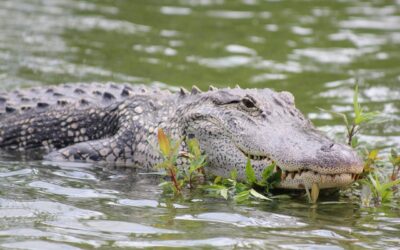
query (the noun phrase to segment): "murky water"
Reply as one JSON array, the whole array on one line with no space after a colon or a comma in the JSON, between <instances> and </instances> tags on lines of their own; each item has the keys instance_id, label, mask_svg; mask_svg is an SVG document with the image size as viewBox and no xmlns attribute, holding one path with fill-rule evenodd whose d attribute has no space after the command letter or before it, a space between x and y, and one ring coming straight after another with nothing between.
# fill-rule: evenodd
<instances>
[{"instance_id":1,"label":"murky water","mask_svg":"<svg viewBox=\"0 0 400 250\"><path fill-rule=\"evenodd\" d=\"M153 0L107 0L87 1L65 0L0 0L0 88L5 89L70 82L127 82L190 87L193 83L205 89L209 83L217 86L267 87L294 92L298 106L313 122L332 136L344 129L343 122L318 108L347 112L351 109L352 89L357 78L360 82L361 100L366 108L382 112L385 122L363 129L361 139L363 143L386 148L400 146L400 1L344 1L180 0L157 1ZM240 205L232 202L195 195L191 200L171 200L161 194L157 177L134 170L105 169L87 164L65 164L60 166L40 161L21 162L6 153L0 156L0 248L21 249L163 248L168 247L226 248L345 249L349 248L400 249L400 199L395 200L391 205L373 209L360 208L356 201L337 195L325 195L316 207L312 207L302 198L279 199L273 202L254 202Z\"/></svg>"}]
</instances>

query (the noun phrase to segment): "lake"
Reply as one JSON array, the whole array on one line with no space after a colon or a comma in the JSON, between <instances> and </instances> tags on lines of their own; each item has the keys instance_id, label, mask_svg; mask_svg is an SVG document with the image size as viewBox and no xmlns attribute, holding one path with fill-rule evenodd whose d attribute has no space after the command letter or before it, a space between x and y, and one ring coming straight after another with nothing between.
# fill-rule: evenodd
<instances>
[{"instance_id":1,"label":"lake","mask_svg":"<svg viewBox=\"0 0 400 250\"><path fill-rule=\"evenodd\" d=\"M217 87L270 88L290 91L295 95L297 107L321 130L343 142L344 122L325 110L351 113L354 86L357 81L360 89L360 101L366 109L381 112L381 122L368 126L361 130L359 138L362 145L382 149L382 156L386 157L390 149L400 147L400 1L363 1L359 0L343 1L235 0L86 0L0 0L0 90L65 83L89 82L142 83L168 88L197 86L206 91L210 83ZM139 248L256 249L400 249L400 197L395 198L392 203L375 208L362 208L358 199L343 193L322 195L317 205L310 205L303 195L278 198L271 202L251 201L241 204L200 194L194 194L186 199L173 199L163 194L157 174L144 173L134 169L114 169L91 164L75 163L58 164L42 161L26 161L22 157L3 152L0 156L0 249L120 249Z\"/></svg>"}]
</instances>

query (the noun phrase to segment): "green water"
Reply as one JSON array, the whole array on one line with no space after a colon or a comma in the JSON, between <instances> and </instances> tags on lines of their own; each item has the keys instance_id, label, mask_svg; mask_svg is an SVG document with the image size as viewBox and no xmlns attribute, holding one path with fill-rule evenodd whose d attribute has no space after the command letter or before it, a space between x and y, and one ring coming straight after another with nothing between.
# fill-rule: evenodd
<instances>
[{"instance_id":1,"label":"green water","mask_svg":"<svg viewBox=\"0 0 400 250\"><path fill-rule=\"evenodd\" d=\"M95 1L55 0L0 0L0 89L7 90L23 87L71 82L118 82L157 84L163 86L190 86L194 84L204 89L210 84L220 87L239 84L243 87L266 88L291 91L295 95L297 106L322 130L339 138L344 128L340 119L334 117L318 108L345 112L351 110L352 92L356 78L360 81L360 99L367 109L381 111L386 121L371 126L361 131L360 139L363 144L384 148L383 153L388 152L389 147L400 147L400 1L354 1L216 0L99 0ZM256 249L400 249L400 198L381 208L361 208L357 200L338 195L325 195L316 206L310 206L302 196L268 202L253 202L242 204L197 195L187 200L171 200L163 195L154 176L134 171L102 168L85 164L67 164L55 166L47 162L23 162L3 152L0 157L0 249L69 249L158 248L179 247L237 249L245 248Z\"/></svg>"}]
</instances>

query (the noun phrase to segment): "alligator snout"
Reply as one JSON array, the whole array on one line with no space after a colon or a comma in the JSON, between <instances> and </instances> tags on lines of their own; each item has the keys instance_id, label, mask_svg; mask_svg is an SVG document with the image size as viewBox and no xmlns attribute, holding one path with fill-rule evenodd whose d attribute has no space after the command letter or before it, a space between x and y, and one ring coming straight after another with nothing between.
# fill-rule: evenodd
<instances>
[{"instance_id":1,"label":"alligator snout","mask_svg":"<svg viewBox=\"0 0 400 250\"><path fill-rule=\"evenodd\" d=\"M330 139L317 130L313 129L307 131L301 128L293 128L289 136L284 133L280 134L281 138L285 138L284 143L279 144L278 147L268 149L275 152L272 158L274 159L282 172L282 179L279 186L282 188L301 189L305 187L311 187L314 183L318 184L320 188L332 188L345 186L353 182L363 169L363 162L354 150L347 145L335 142Z\"/></svg>"},{"instance_id":2,"label":"alligator snout","mask_svg":"<svg viewBox=\"0 0 400 250\"><path fill-rule=\"evenodd\" d=\"M321 146L321 149L320 150L324 152L330 152L335 144L334 143L331 143Z\"/></svg>"},{"instance_id":3,"label":"alligator snout","mask_svg":"<svg viewBox=\"0 0 400 250\"><path fill-rule=\"evenodd\" d=\"M320 188L329 188L342 187L351 184L356 179L357 175L361 173L363 169L363 162L354 150L348 146L343 144L328 142L319 147L319 149L312 152L304 152L303 156L298 155L297 159L278 165L284 174L279 187L286 188L301 189L305 187L311 187L314 183L318 184Z\"/></svg>"},{"instance_id":4,"label":"alligator snout","mask_svg":"<svg viewBox=\"0 0 400 250\"><path fill-rule=\"evenodd\" d=\"M326 146L322 146L320 151L316 155L315 162L311 164L310 168L322 174L327 174L350 173L361 173L363 168L363 162L353 149L346 145L342 144L331 144L328 149Z\"/></svg>"}]
</instances>

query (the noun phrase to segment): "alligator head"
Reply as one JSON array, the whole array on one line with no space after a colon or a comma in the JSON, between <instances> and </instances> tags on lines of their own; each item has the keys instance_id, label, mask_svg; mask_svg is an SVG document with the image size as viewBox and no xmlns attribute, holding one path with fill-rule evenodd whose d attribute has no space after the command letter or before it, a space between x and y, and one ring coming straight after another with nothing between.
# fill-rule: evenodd
<instances>
[{"instance_id":1,"label":"alligator head","mask_svg":"<svg viewBox=\"0 0 400 250\"><path fill-rule=\"evenodd\" d=\"M344 186L353 182L357 174L361 173L363 168L362 162L355 152L348 146L336 143L315 129L309 120L305 118L295 106L293 95L287 92L277 92L267 89L222 89L196 94L184 99L177 112L181 129L189 138L194 137L198 139L202 149L208 157L209 171L213 174L224 176L229 176L229 172L235 168L238 172L238 176L243 179L245 175L245 166L249 156L256 173L260 177L264 168L273 162L277 163L275 171L282 171L280 188L295 189L303 189L317 183L320 188L330 188Z\"/></svg>"}]
</instances>

